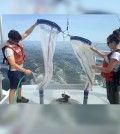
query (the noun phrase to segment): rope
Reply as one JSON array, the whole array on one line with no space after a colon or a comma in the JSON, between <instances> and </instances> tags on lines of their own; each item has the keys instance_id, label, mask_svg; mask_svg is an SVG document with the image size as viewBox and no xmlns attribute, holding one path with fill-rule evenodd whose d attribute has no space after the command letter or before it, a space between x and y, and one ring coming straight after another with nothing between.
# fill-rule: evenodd
<instances>
[{"instance_id":1,"label":"rope","mask_svg":"<svg viewBox=\"0 0 120 134\"><path fill-rule=\"evenodd\" d=\"M65 39L68 37L70 37L69 30L69 18L67 18L67 26L65 31L61 31L63 35L63 42L65 42ZM65 75L65 71L67 66L66 60L64 63L63 73L64 75L64 81L65 79L66 80ZM64 96L66 93L66 88L67 90L66 85L67 85L66 81L65 80L64 84ZM65 45L63 45L64 55L65 58L66 49Z\"/></svg>"},{"instance_id":2,"label":"rope","mask_svg":"<svg viewBox=\"0 0 120 134\"><path fill-rule=\"evenodd\" d=\"M65 81L66 79L65 75L66 76L65 74L66 66L66 61L64 61L64 66L63 71L64 79ZM66 48L64 44L63 45L63 53L64 51L63 55L64 53L64 57L65 59ZM66 81L64 83L64 96L66 92L66 85L67 85ZM63 33L63 41L65 44L65 38Z\"/></svg>"}]
</instances>

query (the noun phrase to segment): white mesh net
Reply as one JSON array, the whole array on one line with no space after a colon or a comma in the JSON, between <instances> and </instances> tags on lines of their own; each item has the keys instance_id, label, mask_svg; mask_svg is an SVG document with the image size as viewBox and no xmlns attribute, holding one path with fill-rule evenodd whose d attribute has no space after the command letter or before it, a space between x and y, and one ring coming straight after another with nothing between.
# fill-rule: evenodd
<instances>
[{"instance_id":1,"label":"white mesh net","mask_svg":"<svg viewBox=\"0 0 120 134\"><path fill-rule=\"evenodd\" d=\"M92 69L92 65L96 64L95 62L95 58L91 49L90 50L90 45L82 41L78 40L74 39L76 40L71 40L72 46L75 54L79 61L81 65L82 66L87 78L85 89L86 90L92 90L92 87L94 82L95 74L95 70Z\"/></svg>"},{"instance_id":2,"label":"white mesh net","mask_svg":"<svg viewBox=\"0 0 120 134\"><path fill-rule=\"evenodd\" d=\"M45 75L43 80L39 85L38 87L40 91L41 90L42 90L47 86L51 79L53 74L53 57L55 49L57 36L58 36L59 30L55 27L53 27L49 25L43 24L39 24L40 32L40 36L41 46L43 54L44 61Z\"/></svg>"}]
</instances>

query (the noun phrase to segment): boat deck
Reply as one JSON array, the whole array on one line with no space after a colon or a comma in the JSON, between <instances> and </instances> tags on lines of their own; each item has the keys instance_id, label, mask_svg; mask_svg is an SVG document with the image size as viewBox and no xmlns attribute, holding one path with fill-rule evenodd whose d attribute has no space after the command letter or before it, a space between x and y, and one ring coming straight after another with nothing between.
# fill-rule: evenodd
<instances>
[{"instance_id":1,"label":"boat deck","mask_svg":"<svg viewBox=\"0 0 120 134\"><path fill-rule=\"evenodd\" d=\"M44 104L50 104L51 102L52 101L56 99L61 98L61 94L64 93L64 89L66 88L66 92L65 93L70 96L70 99L76 100L79 104L83 104L83 90L81 88L83 87L80 85L67 85L67 88L66 85L49 85L45 91L44 92ZM94 86L92 91L90 91L88 98L88 104L109 104L109 103L106 96L106 89L102 87L98 86ZM37 89L37 85L23 85L22 88L22 92L23 96L24 96L30 100L29 103L30 104L39 104L40 102L39 97L39 93ZM8 97L9 91L4 91L3 93L5 96L1 102L1 104L8 104Z\"/></svg>"}]
</instances>

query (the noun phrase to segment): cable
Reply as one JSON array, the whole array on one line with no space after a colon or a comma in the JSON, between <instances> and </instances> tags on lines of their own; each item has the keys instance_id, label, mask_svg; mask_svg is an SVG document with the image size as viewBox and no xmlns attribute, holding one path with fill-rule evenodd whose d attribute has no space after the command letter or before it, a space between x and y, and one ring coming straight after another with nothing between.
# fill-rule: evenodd
<instances>
[{"instance_id":1,"label":"cable","mask_svg":"<svg viewBox=\"0 0 120 134\"><path fill-rule=\"evenodd\" d=\"M18 85L17 86L17 87L14 98L14 104L16 104L17 99L18 95L18 91L21 83L22 81L26 76L25 74L19 81Z\"/></svg>"},{"instance_id":2,"label":"cable","mask_svg":"<svg viewBox=\"0 0 120 134\"><path fill-rule=\"evenodd\" d=\"M67 19L67 25L66 30L62 31L61 29L61 31L63 34L63 38L65 38L69 36L70 38L71 35L69 33L69 16ZM65 35L66 35L66 36L65 37Z\"/></svg>"},{"instance_id":3,"label":"cable","mask_svg":"<svg viewBox=\"0 0 120 134\"><path fill-rule=\"evenodd\" d=\"M64 68L63 68L63 71L64 73L63 74L64 74L64 80L67 79L65 78L65 70L66 70L66 61L64 61ZM64 85L64 96L66 92L66 81L64 81L64 83L65 85ZM63 49L64 51L63 52L64 52L64 57L65 57L66 49L65 45L63 45ZM63 41L65 43L65 38L63 34ZM66 58L65 58L66 59Z\"/></svg>"},{"instance_id":4,"label":"cable","mask_svg":"<svg viewBox=\"0 0 120 134\"><path fill-rule=\"evenodd\" d=\"M61 29L61 31L63 35L63 41L65 44L65 38L69 36L70 36L69 33L69 18L67 18L67 25L66 30L62 31ZM65 79L65 74L66 62L64 62L64 66L63 70L64 74L64 81ZM65 87L64 85L64 96L66 92L66 80L64 83ZM66 52L65 45L63 45L64 55L64 57ZM67 34L66 32L67 30Z\"/></svg>"},{"instance_id":5,"label":"cable","mask_svg":"<svg viewBox=\"0 0 120 134\"><path fill-rule=\"evenodd\" d=\"M61 31L63 34L63 42L65 43L65 37L66 39L69 35L70 37L69 32L69 18L67 18L67 26L65 31ZM64 73L64 80L66 79L65 76L65 71L67 67L67 64L65 60L64 65L63 71ZM66 96L66 89L67 89L66 85L67 85L66 81L64 81L64 92L63 95ZM63 45L64 55L65 57L66 50L66 49L65 45ZM67 33L66 34L66 32L67 32ZM67 58L65 58L65 59L66 59ZM63 96L62 95L62 97L63 97Z\"/></svg>"},{"instance_id":6,"label":"cable","mask_svg":"<svg viewBox=\"0 0 120 134\"><path fill-rule=\"evenodd\" d=\"M118 15L116 13L116 18L117 16L119 22L120 24L120 19Z\"/></svg>"}]
</instances>

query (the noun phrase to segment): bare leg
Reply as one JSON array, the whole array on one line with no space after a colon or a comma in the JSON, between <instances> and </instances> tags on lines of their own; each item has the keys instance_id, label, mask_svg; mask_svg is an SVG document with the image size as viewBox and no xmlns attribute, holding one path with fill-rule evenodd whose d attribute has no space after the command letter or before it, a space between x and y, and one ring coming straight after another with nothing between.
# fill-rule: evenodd
<instances>
[{"instance_id":1,"label":"bare leg","mask_svg":"<svg viewBox=\"0 0 120 134\"><path fill-rule=\"evenodd\" d=\"M18 99L21 99L21 87L18 91Z\"/></svg>"},{"instance_id":2,"label":"bare leg","mask_svg":"<svg viewBox=\"0 0 120 134\"><path fill-rule=\"evenodd\" d=\"M10 89L9 96L9 104L13 104L14 102L15 90L16 89Z\"/></svg>"}]
</instances>

